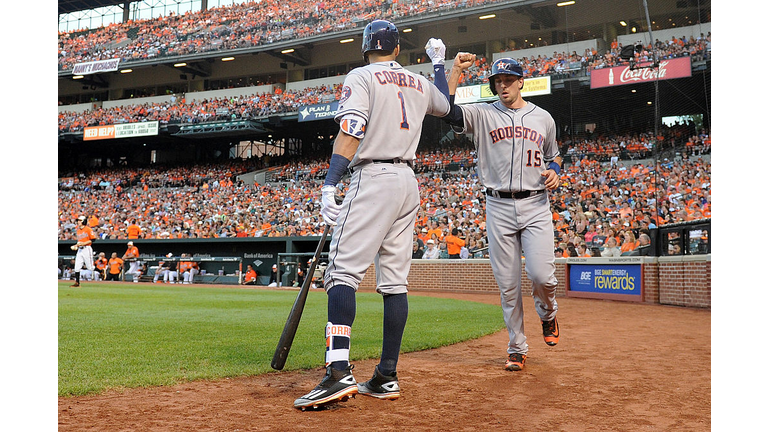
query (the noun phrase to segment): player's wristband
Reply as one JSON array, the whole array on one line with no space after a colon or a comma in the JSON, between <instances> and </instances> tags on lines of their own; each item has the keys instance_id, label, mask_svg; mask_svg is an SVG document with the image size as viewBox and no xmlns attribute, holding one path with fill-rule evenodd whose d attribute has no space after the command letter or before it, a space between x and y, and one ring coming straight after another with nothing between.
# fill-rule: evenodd
<instances>
[{"instance_id":1,"label":"player's wristband","mask_svg":"<svg viewBox=\"0 0 768 432\"><path fill-rule=\"evenodd\" d=\"M447 97L449 97L449 88L446 76L445 75L445 66L442 64L433 64L433 68L435 76L434 81L435 86L439 89L441 93Z\"/></svg>"},{"instance_id":2,"label":"player's wristband","mask_svg":"<svg viewBox=\"0 0 768 432\"><path fill-rule=\"evenodd\" d=\"M555 171L559 176L561 168L560 167L555 161L549 163L549 169Z\"/></svg>"},{"instance_id":3,"label":"player's wristband","mask_svg":"<svg viewBox=\"0 0 768 432\"><path fill-rule=\"evenodd\" d=\"M329 166L327 174L323 185L328 185L335 186L338 184L345 173L351 161L343 156L339 154L334 153L331 157Z\"/></svg>"}]
</instances>

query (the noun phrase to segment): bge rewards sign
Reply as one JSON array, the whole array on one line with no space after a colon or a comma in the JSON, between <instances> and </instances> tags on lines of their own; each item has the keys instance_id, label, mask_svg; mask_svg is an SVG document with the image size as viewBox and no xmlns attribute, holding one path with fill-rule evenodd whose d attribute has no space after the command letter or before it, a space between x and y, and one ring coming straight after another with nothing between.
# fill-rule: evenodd
<instances>
[{"instance_id":1,"label":"bge rewards sign","mask_svg":"<svg viewBox=\"0 0 768 432\"><path fill-rule=\"evenodd\" d=\"M642 294L642 264L627 264L626 261L635 261L631 259L613 259L609 261L618 261L615 264L602 259L586 259L568 260L568 273L569 281L568 288L571 293L582 293L630 296L637 296L636 300L641 300Z\"/></svg>"}]
</instances>

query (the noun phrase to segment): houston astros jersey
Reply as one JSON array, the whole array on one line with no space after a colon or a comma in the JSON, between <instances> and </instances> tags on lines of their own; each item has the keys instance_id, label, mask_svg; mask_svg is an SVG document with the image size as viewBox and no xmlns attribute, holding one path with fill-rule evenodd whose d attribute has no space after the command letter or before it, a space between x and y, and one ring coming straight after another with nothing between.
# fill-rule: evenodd
<instances>
[{"instance_id":1,"label":"houston astros jersey","mask_svg":"<svg viewBox=\"0 0 768 432\"><path fill-rule=\"evenodd\" d=\"M377 160L400 159L407 161L414 161L416 149L420 139L423 120L425 113L441 117L449 112L449 104L447 98L424 76L410 72L395 61L384 61L370 64L350 71L345 80L335 120L340 123L343 117L353 113L365 122L364 136L350 165L351 168L366 160ZM375 113L374 117L369 117L369 113Z\"/></svg>"},{"instance_id":2,"label":"houston astros jersey","mask_svg":"<svg viewBox=\"0 0 768 432\"><path fill-rule=\"evenodd\" d=\"M464 118L464 127L461 133L473 133L478 159L478 176L484 186L499 191L513 192L545 189L544 180L541 174L560 153L556 141L556 129L554 120L548 112L530 102L520 109L510 109L497 101L490 104L479 103L468 105L460 105Z\"/></svg>"}]
</instances>

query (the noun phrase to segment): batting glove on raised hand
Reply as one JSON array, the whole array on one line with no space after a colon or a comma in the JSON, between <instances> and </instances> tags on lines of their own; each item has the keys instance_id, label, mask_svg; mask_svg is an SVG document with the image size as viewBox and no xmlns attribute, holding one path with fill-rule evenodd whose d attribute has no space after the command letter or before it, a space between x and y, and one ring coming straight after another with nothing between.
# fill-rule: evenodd
<instances>
[{"instance_id":1,"label":"batting glove on raised hand","mask_svg":"<svg viewBox=\"0 0 768 432\"><path fill-rule=\"evenodd\" d=\"M321 188L322 195L321 206L321 214L326 224L330 226L336 226L336 220L341 210L341 205L337 203L336 196L336 186L326 185Z\"/></svg>"},{"instance_id":2,"label":"batting glove on raised hand","mask_svg":"<svg viewBox=\"0 0 768 432\"><path fill-rule=\"evenodd\" d=\"M425 47L427 55L429 56L434 66L435 65L442 65L444 64L446 48L442 40L437 38L430 38Z\"/></svg>"}]
</instances>

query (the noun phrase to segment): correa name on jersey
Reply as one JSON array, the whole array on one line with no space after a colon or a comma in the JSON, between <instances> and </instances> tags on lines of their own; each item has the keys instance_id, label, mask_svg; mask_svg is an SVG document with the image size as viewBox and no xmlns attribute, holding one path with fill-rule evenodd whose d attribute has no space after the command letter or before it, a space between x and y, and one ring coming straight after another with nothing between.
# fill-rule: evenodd
<instances>
[{"instance_id":1,"label":"correa name on jersey","mask_svg":"<svg viewBox=\"0 0 768 432\"><path fill-rule=\"evenodd\" d=\"M423 94L423 88L422 83L413 76L400 72L381 71L373 73L379 84L384 85L393 84L400 87L413 88Z\"/></svg>"}]
</instances>

